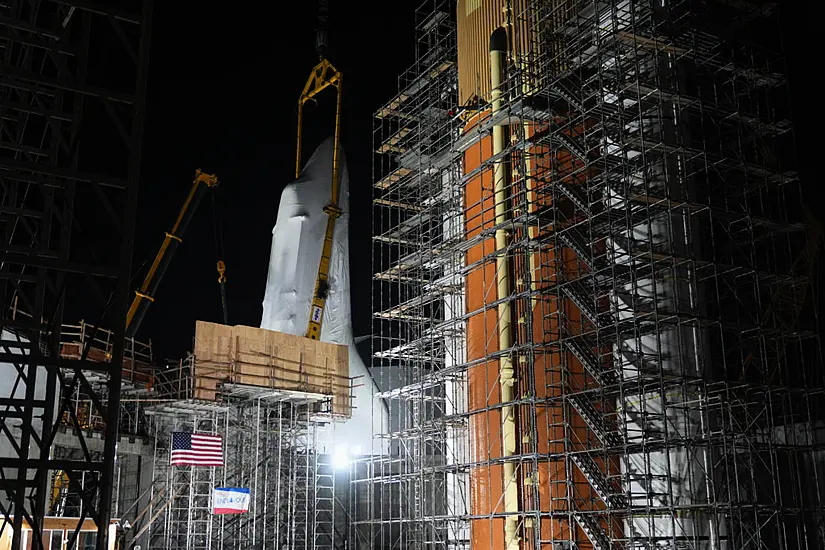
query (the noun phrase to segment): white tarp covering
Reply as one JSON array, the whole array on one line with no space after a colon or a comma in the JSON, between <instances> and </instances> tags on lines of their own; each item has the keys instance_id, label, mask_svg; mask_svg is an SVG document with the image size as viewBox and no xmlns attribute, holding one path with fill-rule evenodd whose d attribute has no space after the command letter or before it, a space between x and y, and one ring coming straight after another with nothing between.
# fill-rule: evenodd
<instances>
[{"instance_id":1,"label":"white tarp covering","mask_svg":"<svg viewBox=\"0 0 825 550\"><path fill-rule=\"evenodd\" d=\"M321 255L327 219L323 209L330 201L332 171L333 141L329 138L317 148L305 166L299 178L286 186L282 193L273 238L263 309L261 328L298 335L305 335ZM350 376L356 377L352 418L344 424L335 427L334 443L338 448L345 444L350 453L365 454L380 452L379 443L372 437L387 421L387 413L382 400L372 398L377 390L370 374L355 348L351 318L348 233L349 217L348 175L345 160L341 154L341 188L339 203L343 213L336 221L329 279L329 288L320 340L349 346Z\"/></svg>"}]
</instances>

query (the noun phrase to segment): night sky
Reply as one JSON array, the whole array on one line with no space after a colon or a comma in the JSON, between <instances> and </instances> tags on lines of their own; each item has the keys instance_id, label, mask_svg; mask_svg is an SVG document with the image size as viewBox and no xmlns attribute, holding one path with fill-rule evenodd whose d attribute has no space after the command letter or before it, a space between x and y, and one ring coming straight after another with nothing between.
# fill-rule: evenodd
<instances>
[{"instance_id":1,"label":"night sky","mask_svg":"<svg viewBox=\"0 0 825 550\"><path fill-rule=\"evenodd\" d=\"M144 152L136 246L133 259L134 287L138 285L187 194L196 167L219 175L222 184L216 195L217 212L223 226L230 323L259 326L271 241L281 189L294 177L296 101L317 58L314 48L317 2L256 3L253 10L222 4L178 2L155 2ZM379 9L350 9L358 3L331 0L328 58L344 73L343 145L348 159L352 208L350 249L355 336L368 334L370 319L370 213L373 112L397 92L397 76L414 61L414 13L419 1L382 2ZM196 214L137 336L154 341L157 360L182 357L191 348L195 320L221 321L220 296L217 282L213 203L208 195ZM788 61L801 171L813 202L824 197L814 170L814 144L809 139L819 118L806 108L814 98L809 61L814 38L812 6L803 14L795 6L782 7L782 27ZM333 131L331 111L307 111L305 150L307 157L318 143ZM335 94L325 97L330 105Z\"/></svg>"},{"instance_id":2,"label":"night sky","mask_svg":"<svg viewBox=\"0 0 825 550\"><path fill-rule=\"evenodd\" d=\"M230 324L259 326L273 229L281 189L294 178L297 98L318 58L314 48L317 19L317 2L283 2L255 4L255 10L229 9L226 4L155 2L142 178L133 272L137 274L132 286L138 286L156 251L186 197L196 167L217 174L222 182L215 200L223 226ZM380 12L344 13L348 3L331 1L328 58L344 74L343 143L348 162L352 208L364 213L370 212L373 112L397 92L397 76L412 63L414 51L414 11L418 2L383 3ZM137 336L154 342L156 359L178 358L191 349L195 320L221 322L220 296L217 281L212 198L204 197ZM351 217L351 271L355 305L355 335L369 333L370 227L367 214ZM310 107L305 113L305 160L323 138L333 133L334 92L330 91L318 109Z\"/></svg>"}]
</instances>

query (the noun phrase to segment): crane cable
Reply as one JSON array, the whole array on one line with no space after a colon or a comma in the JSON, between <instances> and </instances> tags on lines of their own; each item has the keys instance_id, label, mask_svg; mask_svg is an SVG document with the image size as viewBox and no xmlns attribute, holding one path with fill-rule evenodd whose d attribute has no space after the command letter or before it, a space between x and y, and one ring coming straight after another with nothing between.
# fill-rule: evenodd
<instances>
[{"instance_id":1,"label":"crane cable","mask_svg":"<svg viewBox=\"0 0 825 550\"><path fill-rule=\"evenodd\" d=\"M325 57L327 45L328 45L327 25L328 19L328 0L319 0L318 5L318 27L316 30L316 41L315 45L316 51L321 59Z\"/></svg>"},{"instance_id":2,"label":"crane cable","mask_svg":"<svg viewBox=\"0 0 825 550\"><path fill-rule=\"evenodd\" d=\"M216 193L212 193L212 200L213 222L217 262L218 282L220 286L222 314L223 314L223 323L228 326L228 309L226 295L226 266L223 260L224 253L222 220L218 213L218 208L216 198Z\"/></svg>"}]
</instances>

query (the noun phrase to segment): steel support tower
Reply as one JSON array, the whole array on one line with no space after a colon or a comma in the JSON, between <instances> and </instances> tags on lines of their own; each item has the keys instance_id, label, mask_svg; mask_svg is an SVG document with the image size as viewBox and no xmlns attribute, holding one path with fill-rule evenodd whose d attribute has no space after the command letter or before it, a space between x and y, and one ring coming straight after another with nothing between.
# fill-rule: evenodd
<instances>
[{"instance_id":1,"label":"steel support tower","mask_svg":"<svg viewBox=\"0 0 825 550\"><path fill-rule=\"evenodd\" d=\"M114 480L125 314L130 298L130 269L137 204L152 1L102 2L13 0L0 6L0 42L3 58L0 67L0 215L3 236L0 248L0 294L2 298L0 360L4 383L0 400L0 467L0 508L6 528L14 529L12 550L20 548L24 521L37 533L41 529L52 478L58 471L67 472L69 486L84 498L82 515L98 523L97 549L105 549ZM114 344L108 363L60 357L61 327L65 310L112 328ZM77 389L92 397L97 415L104 421L104 452L98 455L89 452L69 401ZM82 458L58 459L51 452L56 424L68 415ZM34 535L32 545L39 547L43 537ZM12 315L12 310L24 310L29 316Z\"/></svg>"}]
</instances>

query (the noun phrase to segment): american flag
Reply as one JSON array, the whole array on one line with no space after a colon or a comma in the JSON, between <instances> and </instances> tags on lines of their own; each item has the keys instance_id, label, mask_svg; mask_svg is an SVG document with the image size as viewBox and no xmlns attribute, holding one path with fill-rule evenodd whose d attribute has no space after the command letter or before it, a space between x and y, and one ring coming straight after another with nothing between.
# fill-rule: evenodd
<instances>
[{"instance_id":1,"label":"american flag","mask_svg":"<svg viewBox=\"0 0 825 550\"><path fill-rule=\"evenodd\" d=\"M223 466L222 438L218 435L199 433L173 432L172 436L171 465L218 466Z\"/></svg>"}]
</instances>

